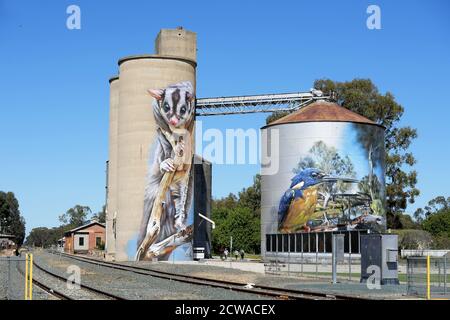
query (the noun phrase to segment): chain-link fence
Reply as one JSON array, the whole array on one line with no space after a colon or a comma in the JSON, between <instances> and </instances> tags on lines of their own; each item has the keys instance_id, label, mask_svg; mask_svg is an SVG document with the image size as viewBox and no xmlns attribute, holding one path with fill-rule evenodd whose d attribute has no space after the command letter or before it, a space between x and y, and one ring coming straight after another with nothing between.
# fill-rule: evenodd
<instances>
[{"instance_id":1,"label":"chain-link fence","mask_svg":"<svg viewBox=\"0 0 450 320\"><path fill-rule=\"evenodd\" d=\"M18 257L12 256L10 257L0 257L0 300L23 300L25 291L25 278L24 274L25 272L25 257Z\"/></svg>"},{"instance_id":2,"label":"chain-link fence","mask_svg":"<svg viewBox=\"0 0 450 320\"><path fill-rule=\"evenodd\" d=\"M408 294L430 299L440 298L449 299L450 297L450 289L448 284L450 280L448 266L450 262L449 259L449 254L441 257L432 257L428 256L422 257L407 257L407 280Z\"/></svg>"}]
</instances>

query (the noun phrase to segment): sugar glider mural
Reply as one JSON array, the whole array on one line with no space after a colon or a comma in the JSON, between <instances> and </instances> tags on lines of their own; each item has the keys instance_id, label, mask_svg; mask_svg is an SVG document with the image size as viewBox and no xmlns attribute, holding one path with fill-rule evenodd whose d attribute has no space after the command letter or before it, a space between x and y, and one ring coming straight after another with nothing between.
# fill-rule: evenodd
<instances>
[{"instance_id":1,"label":"sugar glider mural","mask_svg":"<svg viewBox=\"0 0 450 320\"><path fill-rule=\"evenodd\" d=\"M346 229L370 229L374 231L382 231L385 225L384 192L384 138L376 136L383 133L375 127L349 123L343 131L348 139L336 139L336 145L330 145L321 140L316 141L304 156L300 158L294 170L290 185L280 199L278 210L278 219L279 231L283 233L290 233L302 231L334 231L340 227Z\"/></svg>"},{"instance_id":2,"label":"sugar glider mural","mask_svg":"<svg viewBox=\"0 0 450 320\"><path fill-rule=\"evenodd\" d=\"M179 248L181 252L190 251L193 232L192 196L193 180L191 176L193 149L193 135L195 107L195 94L192 84L187 81L171 85L163 89L149 89L149 94L155 98L153 106L153 113L157 126L157 136L151 149L147 181L144 200L144 209L136 255L136 260L148 260L154 258L166 260Z\"/></svg>"}]
</instances>

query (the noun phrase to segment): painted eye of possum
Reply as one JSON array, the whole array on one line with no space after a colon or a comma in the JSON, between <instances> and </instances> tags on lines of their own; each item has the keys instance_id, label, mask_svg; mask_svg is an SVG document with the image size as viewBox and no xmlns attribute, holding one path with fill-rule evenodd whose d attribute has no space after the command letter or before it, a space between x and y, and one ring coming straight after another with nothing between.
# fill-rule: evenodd
<instances>
[{"instance_id":1,"label":"painted eye of possum","mask_svg":"<svg viewBox=\"0 0 450 320\"><path fill-rule=\"evenodd\" d=\"M168 113L170 110L170 105L166 102L163 107L164 112ZM180 108L179 112L182 116L183 115L186 113L186 109L187 110L185 105L184 105Z\"/></svg>"}]
</instances>

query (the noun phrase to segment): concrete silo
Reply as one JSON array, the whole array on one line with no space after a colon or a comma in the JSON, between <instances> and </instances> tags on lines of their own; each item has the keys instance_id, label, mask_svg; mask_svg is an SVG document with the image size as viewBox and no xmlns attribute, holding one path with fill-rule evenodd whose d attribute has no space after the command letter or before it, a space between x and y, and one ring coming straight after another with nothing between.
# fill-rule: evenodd
<instances>
[{"instance_id":1,"label":"concrete silo","mask_svg":"<svg viewBox=\"0 0 450 320\"><path fill-rule=\"evenodd\" d=\"M261 193L261 248L263 256L268 259L276 253L279 258L285 253L294 254L300 252L321 252L326 253L331 251L331 233L346 233L346 250L359 253L359 237L361 232L374 231L383 231L385 227L385 167L384 128L368 119L334 103L322 101L317 101L262 128L262 154L268 157L262 167ZM357 238L352 232L357 232Z\"/></svg>"},{"instance_id":2,"label":"concrete silo","mask_svg":"<svg viewBox=\"0 0 450 320\"><path fill-rule=\"evenodd\" d=\"M109 121L109 151L108 172L107 195L107 205L106 224L107 228L106 233L106 250L108 259L112 259L115 253L115 237L114 233L115 217L117 214L117 151L118 143L117 145L118 122L119 100L119 77L114 77L109 80L110 86L110 98Z\"/></svg>"},{"instance_id":3,"label":"concrete silo","mask_svg":"<svg viewBox=\"0 0 450 320\"><path fill-rule=\"evenodd\" d=\"M155 41L155 52L160 55L169 56L175 55L176 56L184 57L193 61L196 61L197 46L196 45L196 33L189 31L180 27L174 30L172 29L162 29L158 35Z\"/></svg>"},{"instance_id":4,"label":"concrete silo","mask_svg":"<svg viewBox=\"0 0 450 320\"><path fill-rule=\"evenodd\" d=\"M165 88L167 85L182 81L190 81L195 87L196 75L196 37L194 33L178 29L174 30L162 30L157 38L155 46L158 50L169 48L152 55L141 55L125 57L119 60L120 80L118 85L120 100L118 114L117 149L117 207L115 249L115 260L121 261L134 259L136 248L137 234L139 230L143 212L144 191L148 165L149 148L155 137L157 129L152 110L153 99L146 90L151 89ZM166 46L166 42L170 42L171 46Z\"/></svg>"}]
</instances>

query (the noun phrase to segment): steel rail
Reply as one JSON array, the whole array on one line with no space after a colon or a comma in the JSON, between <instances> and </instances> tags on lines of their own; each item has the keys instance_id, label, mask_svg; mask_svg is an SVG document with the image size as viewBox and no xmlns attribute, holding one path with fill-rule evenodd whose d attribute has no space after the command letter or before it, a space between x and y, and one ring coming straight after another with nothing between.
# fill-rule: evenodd
<instances>
[{"instance_id":1,"label":"steel rail","mask_svg":"<svg viewBox=\"0 0 450 320\"><path fill-rule=\"evenodd\" d=\"M84 262L103 266L120 270L129 271L138 274L152 276L165 279L194 284L211 286L260 295L272 296L273 297L289 299L318 300L368 300L370 299L360 297L336 294L332 294L302 290L279 288L261 285L256 285L251 288L246 288L244 283L222 280L198 277L197 276L185 275L135 266L131 266L123 264L110 262L101 261L97 259L76 256L71 254L61 253L56 253L72 259Z\"/></svg>"},{"instance_id":2,"label":"steel rail","mask_svg":"<svg viewBox=\"0 0 450 320\"><path fill-rule=\"evenodd\" d=\"M82 284L80 282L79 286L84 290L92 292L96 294L102 295L111 299L116 300L127 300L127 299L101 290L84 284ZM42 267L35 262L33 262L33 264L36 268L49 275L62 281L67 282L67 278L64 277L50 271ZM73 298L68 298L71 300L76 300Z\"/></svg>"},{"instance_id":3,"label":"steel rail","mask_svg":"<svg viewBox=\"0 0 450 320\"><path fill-rule=\"evenodd\" d=\"M250 288L245 288L244 284L227 281L202 278L159 271L152 269L138 267L115 263L101 261L97 259L88 258L65 254L61 255L79 261L124 271L132 272L133 273L147 276L197 285L205 286L206 285L212 287L248 293L265 296L288 299L319 300L327 300L334 299L334 297L323 295L313 296L310 294L305 295L304 293L288 293L275 287L272 290L262 289L258 287Z\"/></svg>"},{"instance_id":4,"label":"steel rail","mask_svg":"<svg viewBox=\"0 0 450 320\"><path fill-rule=\"evenodd\" d=\"M48 294L53 296L59 299L60 300L74 300L74 299L68 296L63 293L48 286L42 282L34 278L32 280L33 285L35 285L41 289ZM16 267L18 271L23 277L25 277L24 271L20 269L20 268L18 263Z\"/></svg>"}]
</instances>

